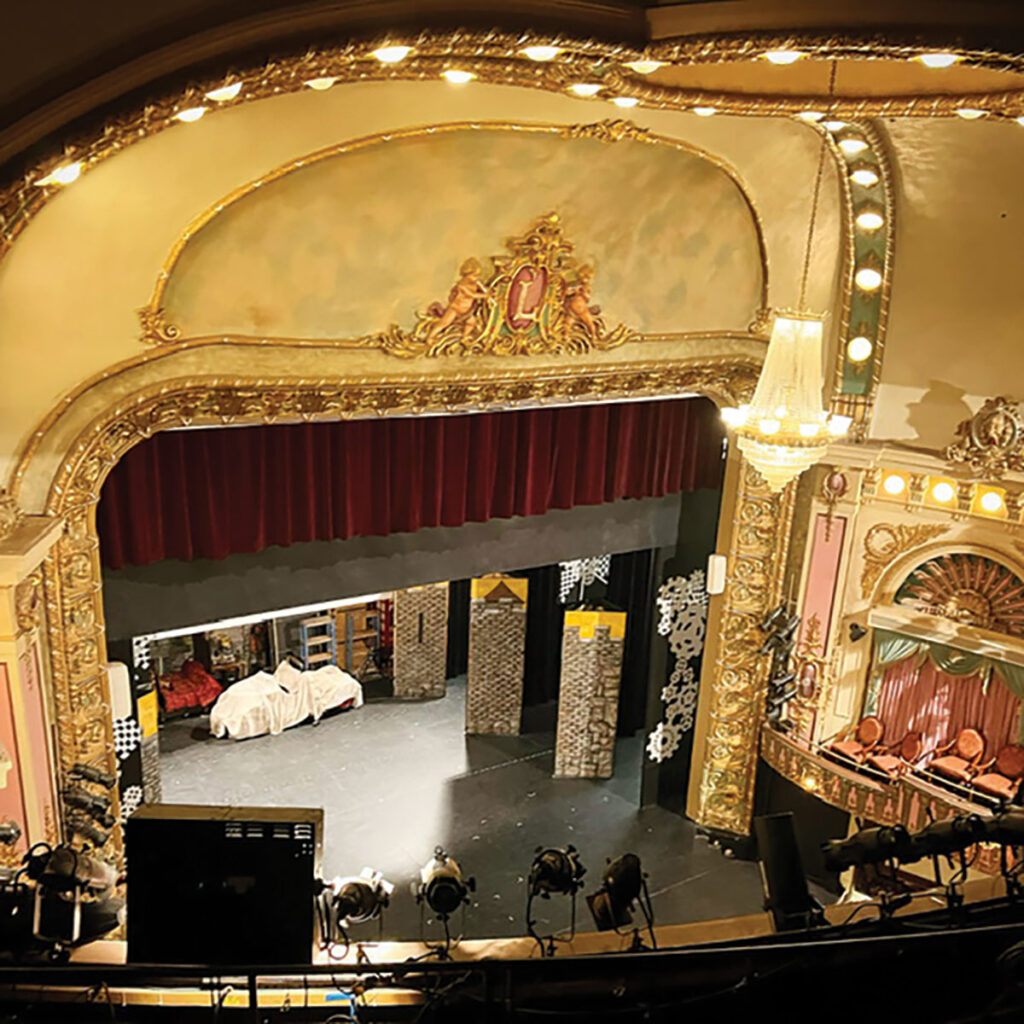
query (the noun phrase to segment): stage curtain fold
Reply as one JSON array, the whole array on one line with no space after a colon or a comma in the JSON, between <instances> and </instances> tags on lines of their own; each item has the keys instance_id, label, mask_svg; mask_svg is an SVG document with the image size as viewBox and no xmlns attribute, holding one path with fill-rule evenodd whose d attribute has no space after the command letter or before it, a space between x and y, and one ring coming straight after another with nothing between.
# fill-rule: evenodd
<instances>
[{"instance_id":1,"label":"stage curtain fold","mask_svg":"<svg viewBox=\"0 0 1024 1024\"><path fill-rule=\"evenodd\" d=\"M723 431L714 405L708 399L674 399L450 416L431 416L161 432L129 450L103 485L96 518L104 567L114 569L166 559L221 558L277 545L391 533L543 513L558 509L721 486Z\"/></svg>"}]
</instances>

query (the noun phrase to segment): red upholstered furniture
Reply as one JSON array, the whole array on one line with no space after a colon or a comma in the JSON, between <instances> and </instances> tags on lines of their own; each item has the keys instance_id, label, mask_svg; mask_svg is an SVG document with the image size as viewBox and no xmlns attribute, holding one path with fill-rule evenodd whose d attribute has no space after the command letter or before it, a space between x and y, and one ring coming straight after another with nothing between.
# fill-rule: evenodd
<instances>
[{"instance_id":1,"label":"red upholstered furniture","mask_svg":"<svg viewBox=\"0 0 1024 1024\"><path fill-rule=\"evenodd\" d=\"M1016 792L1024 775L1024 747L1014 744L1003 747L994 759L978 768L979 773L973 778L971 783L974 788L988 795L1007 800L1012 799ZM994 767L993 771L986 770Z\"/></svg>"},{"instance_id":2,"label":"red upholstered furniture","mask_svg":"<svg viewBox=\"0 0 1024 1024\"><path fill-rule=\"evenodd\" d=\"M159 694L165 711L169 712L182 710L203 709L212 704L224 689L206 670L201 663L194 659L187 659L178 672L168 673L161 677L159 684Z\"/></svg>"},{"instance_id":3,"label":"red upholstered furniture","mask_svg":"<svg viewBox=\"0 0 1024 1024\"><path fill-rule=\"evenodd\" d=\"M942 755L932 760L928 765L928 769L948 779L963 784L969 783L973 775L977 772L980 759L984 751L985 743L981 734L976 729L966 728L961 730L953 741L945 746L936 749L936 754Z\"/></svg>"},{"instance_id":4,"label":"red upholstered furniture","mask_svg":"<svg viewBox=\"0 0 1024 1024\"><path fill-rule=\"evenodd\" d=\"M829 747L830 751L844 758L861 762L878 748L884 735L884 726L880 719L874 716L865 716L858 725L853 737L834 740Z\"/></svg>"},{"instance_id":5,"label":"red upholstered furniture","mask_svg":"<svg viewBox=\"0 0 1024 1024\"><path fill-rule=\"evenodd\" d=\"M922 756L924 749L923 738L919 732L908 732L899 743L892 745L883 752L870 754L866 759L867 765L880 771L892 778L896 778L906 770L913 767Z\"/></svg>"}]
</instances>

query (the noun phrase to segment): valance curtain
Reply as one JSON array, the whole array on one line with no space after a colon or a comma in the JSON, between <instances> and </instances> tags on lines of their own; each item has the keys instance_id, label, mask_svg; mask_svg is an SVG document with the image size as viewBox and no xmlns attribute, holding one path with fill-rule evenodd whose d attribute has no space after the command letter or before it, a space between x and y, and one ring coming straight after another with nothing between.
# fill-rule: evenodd
<instances>
[{"instance_id":1,"label":"valance curtain","mask_svg":"<svg viewBox=\"0 0 1024 1024\"><path fill-rule=\"evenodd\" d=\"M952 700L966 717L956 728L973 727L982 731L987 741L1003 733L1001 725L992 724L995 731L991 738L977 723L967 720L975 712L980 723L982 715L981 706L971 703L979 699L990 700L993 673L998 690L991 694L992 706L1003 708L992 722L1000 721L999 714L1010 713L1014 721L1005 730L1006 742L1024 742L1024 667L1001 661L938 643L932 643L885 630L876 630L873 666L865 707L866 713L876 714L885 722L892 742L911 729L926 731L913 725L900 725L913 719L909 704L896 706L900 687L906 690L905 701L923 702L926 707L939 708L933 701ZM962 693L948 687L942 693L936 688L941 681L928 667L933 665L945 678L972 677L970 686L965 686ZM923 681L923 690L915 695L911 686L915 672ZM1012 711L1006 711L1009 697L1013 702ZM896 715L891 723L885 714ZM952 739L956 732L951 732L947 739Z\"/></svg>"},{"instance_id":2,"label":"valance curtain","mask_svg":"<svg viewBox=\"0 0 1024 1024\"><path fill-rule=\"evenodd\" d=\"M162 432L131 449L105 481L96 515L103 563L107 568L146 564L166 558L214 558L299 542L391 533L543 513L551 510L721 486L723 434L715 406L707 399L675 399L451 416L431 416Z\"/></svg>"}]
</instances>

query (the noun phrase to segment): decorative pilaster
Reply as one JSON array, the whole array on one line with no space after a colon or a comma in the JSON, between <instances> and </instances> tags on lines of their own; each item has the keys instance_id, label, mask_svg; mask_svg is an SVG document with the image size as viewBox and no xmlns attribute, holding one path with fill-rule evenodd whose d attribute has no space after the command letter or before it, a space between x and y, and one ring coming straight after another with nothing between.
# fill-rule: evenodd
<instances>
[{"instance_id":1,"label":"decorative pilaster","mask_svg":"<svg viewBox=\"0 0 1024 1024\"><path fill-rule=\"evenodd\" d=\"M759 731L763 716L768 677L768 658L759 651L765 637L760 626L767 612L781 600L796 486L791 485L774 495L754 469L745 463L731 460L723 501L718 551L728 550L727 586L724 595L714 600L708 630L709 642L703 665L698 726L694 744L690 793L686 812L699 824L740 834L749 834L757 760Z\"/></svg>"},{"instance_id":2,"label":"decorative pilaster","mask_svg":"<svg viewBox=\"0 0 1024 1024\"><path fill-rule=\"evenodd\" d=\"M394 595L394 697L421 699L444 697L446 690L447 626L448 610L448 582L443 582L397 590Z\"/></svg>"},{"instance_id":3,"label":"decorative pilaster","mask_svg":"<svg viewBox=\"0 0 1024 1024\"><path fill-rule=\"evenodd\" d=\"M526 631L528 579L496 575L471 581L466 719L466 732L472 734L519 734L521 722Z\"/></svg>"},{"instance_id":4,"label":"decorative pilaster","mask_svg":"<svg viewBox=\"0 0 1024 1024\"><path fill-rule=\"evenodd\" d=\"M619 693L626 621L626 613L578 610L565 612L554 773L555 777L611 777L613 770Z\"/></svg>"}]
</instances>

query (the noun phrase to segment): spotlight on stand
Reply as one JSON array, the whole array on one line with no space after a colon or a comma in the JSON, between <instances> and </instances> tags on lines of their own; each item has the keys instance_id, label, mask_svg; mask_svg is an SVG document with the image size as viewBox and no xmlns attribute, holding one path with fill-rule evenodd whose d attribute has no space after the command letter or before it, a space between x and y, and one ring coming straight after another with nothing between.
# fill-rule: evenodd
<instances>
[{"instance_id":1,"label":"spotlight on stand","mask_svg":"<svg viewBox=\"0 0 1024 1024\"><path fill-rule=\"evenodd\" d=\"M775 931L781 931L808 928L823 923L822 909L819 903L810 895L794 830L792 812L757 817L754 821L766 908L772 912Z\"/></svg>"},{"instance_id":2,"label":"spotlight on stand","mask_svg":"<svg viewBox=\"0 0 1024 1024\"><path fill-rule=\"evenodd\" d=\"M891 880L895 883L897 879L895 861L904 861L913 856L912 839L906 828L901 825L864 828L843 840L826 841L822 846L825 868L830 871L841 872L852 867L877 866L881 872L881 866L887 864ZM883 918L889 918L898 909L908 904L912 898L908 893L895 896L883 892L879 904L880 913Z\"/></svg>"},{"instance_id":3,"label":"spotlight on stand","mask_svg":"<svg viewBox=\"0 0 1024 1024\"><path fill-rule=\"evenodd\" d=\"M554 956L555 935L549 936L547 948L535 929L536 922L531 915L533 899L538 896L547 899L553 894L571 896L571 933L566 941L570 941L575 933L576 895L583 884L582 879L586 871L574 846L568 845L560 848L548 847L538 847L530 870L525 915L528 934L539 944L541 955Z\"/></svg>"},{"instance_id":4,"label":"spotlight on stand","mask_svg":"<svg viewBox=\"0 0 1024 1024\"><path fill-rule=\"evenodd\" d=\"M418 903L427 905L444 927L445 945L431 949L442 959L450 959L449 952L452 943L448 922L455 911L469 903L469 893L475 890L475 878L465 879L458 863L446 853L442 847L437 846L433 857L421 870L419 883L414 886L414 894Z\"/></svg>"},{"instance_id":5,"label":"spotlight on stand","mask_svg":"<svg viewBox=\"0 0 1024 1024\"><path fill-rule=\"evenodd\" d=\"M634 853L626 853L614 861L610 861L603 874L601 887L586 898L597 928L601 931L617 930L632 923L632 906L634 902L638 903L645 918L653 949L657 947L653 926L653 912L645 875L642 871L640 859ZM638 929L634 929L632 949L638 950L643 948Z\"/></svg>"},{"instance_id":6,"label":"spotlight on stand","mask_svg":"<svg viewBox=\"0 0 1024 1024\"><path fill-rule=\"evenodd\" d=\"M388 905L394 886L383 878L381 873L365 866L359 877L337 878L329 883L325 883L317 903L323 947L329 950L340 940L347 951L350 944L347 930L350 926L381 918L382 912Z\"/></svg>"}]
</instances>

